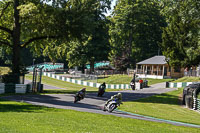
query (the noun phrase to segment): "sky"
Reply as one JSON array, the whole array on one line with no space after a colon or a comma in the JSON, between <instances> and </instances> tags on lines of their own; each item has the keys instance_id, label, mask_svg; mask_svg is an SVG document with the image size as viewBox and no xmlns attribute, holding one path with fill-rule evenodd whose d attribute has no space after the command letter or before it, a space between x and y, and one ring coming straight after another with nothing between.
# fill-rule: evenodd
<instances>
[{"instance_id":1,"label":"sky","mask_svg":"<svg viewBox=\"0 0 200 133\"><path fill-rule=\"evenodd\" d=\"M111 11L104 15L109 16L111 14L113 9L115 5L117 0L113 0L111 6Z\"/></svg>"},{"instance_id":2,"label":"sky","mask_svg":"<svg viewBox=\"0 0 200 133\"><path fill-rule=\"evenodd\" d=\"M113 9L115 5L117 0L112 0L111 9L112 10L104 15L109 16L112 12ZM3 0L0 0L1 1Z\"/></svg>"}]
</instances>

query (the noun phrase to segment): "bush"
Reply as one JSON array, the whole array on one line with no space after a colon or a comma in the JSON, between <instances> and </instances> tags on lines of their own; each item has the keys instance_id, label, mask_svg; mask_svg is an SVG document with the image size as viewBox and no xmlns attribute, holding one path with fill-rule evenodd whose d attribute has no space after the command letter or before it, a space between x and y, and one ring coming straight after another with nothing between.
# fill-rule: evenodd
<instances>
[{"instance_id":1,"label":"bush","mask_svg":"<svg viewBox=\"0 0 200 133\"><path fill-rule=\"evenodd\" d=\"M200 99L200 91L197 95L197 98Z\"/></svg>"}]
</instances>

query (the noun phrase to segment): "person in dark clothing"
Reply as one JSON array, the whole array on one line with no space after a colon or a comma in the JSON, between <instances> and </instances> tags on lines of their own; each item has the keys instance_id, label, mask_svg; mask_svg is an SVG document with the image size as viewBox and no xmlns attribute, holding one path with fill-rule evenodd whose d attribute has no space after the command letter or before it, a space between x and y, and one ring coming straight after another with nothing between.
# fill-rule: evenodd
<instances>
[{"instance_id":1,"label":"person in dark clothing","mask_svg":"<svg viewBox=\"0 0 200 133\"><path fill-rule=\"evenodd\" d=\"M82 100L85 96L86 90L86 89L87 88L84 88L77 92L79 95L79 97L80 95Z\"/></svg>"},{"instance_id":2,"label":"person in dark clothing","mask_svg":"<svg viewBox=\"0 0 200 133\"><path fill-rule=\"evenodd\" d=\"M102 82L104 83L99 86L98 95L96 96L102 96L105 92L106 86L105 82Z\"/></svg>"},{"instance_id":3,"label":"person in dark clothing","mask_svg":"<svg viewBox=\"0 0 200 133\"><path fill-rule=\"evenodd\" d=\"M135 78L133 78L130 83L130 85L133 91L134 89L135 91Z\"/></svg>"}]
</instances>

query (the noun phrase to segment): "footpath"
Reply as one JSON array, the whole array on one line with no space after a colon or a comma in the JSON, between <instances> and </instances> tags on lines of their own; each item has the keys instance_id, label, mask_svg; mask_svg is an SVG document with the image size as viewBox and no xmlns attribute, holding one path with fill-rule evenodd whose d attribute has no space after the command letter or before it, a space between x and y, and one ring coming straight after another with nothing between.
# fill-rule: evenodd
<instances>
[{"instance_id":1,"label":"footpath","mask_svg":"<svg viewBox=\"0 0 200 133\"><path fill-rule=\"evenodd\" d=\"M123 97L123 101L131 101L147 97L158 94L165 93L171 91L176 90L176 88L165 88L165 83L161 83L153 85L150 87L139 90L131 91L133 90L116 91L110 92L106 92L103 97L97 97L97 93L86 93L86 98L81 101L77 103L73 103L74 99L73 94L55 94L35 95L27 95L15 96L17 95L11 96L7 96L1 97L8 100L30 103L30 104L43 106L57 108L74 110L84 112L96 113L106 115L112 115L120 117L132 118L135 119L151 121L158 122L162 122L179 126L186 126L200 128L200 125L196 125L185 123L155 118L136 114L122 111L118 110L113 111L112 113L104 112L102 108L106 101L113 95L119 92L121 92ZM55 89L53 86L46 86L46 87ZM63 89L64 88L60 88L56 87L56 89Z\"/></svg>"}]
</instances>

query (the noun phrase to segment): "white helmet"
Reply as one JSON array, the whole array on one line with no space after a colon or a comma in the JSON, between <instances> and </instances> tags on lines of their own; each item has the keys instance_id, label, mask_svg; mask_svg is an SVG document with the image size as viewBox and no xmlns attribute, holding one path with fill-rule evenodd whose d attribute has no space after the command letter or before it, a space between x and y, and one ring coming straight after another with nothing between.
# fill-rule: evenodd
<instances>
[{"instance_id":1,"label":"white helmet","mask_svg":"<svg viewBox=\"0 0 200 133\"><path fill-rule=\"evenodd\" d=\"M120 93L116 94L120 97L122 97L122 94Z\"/></svg>"}]
</instances>

